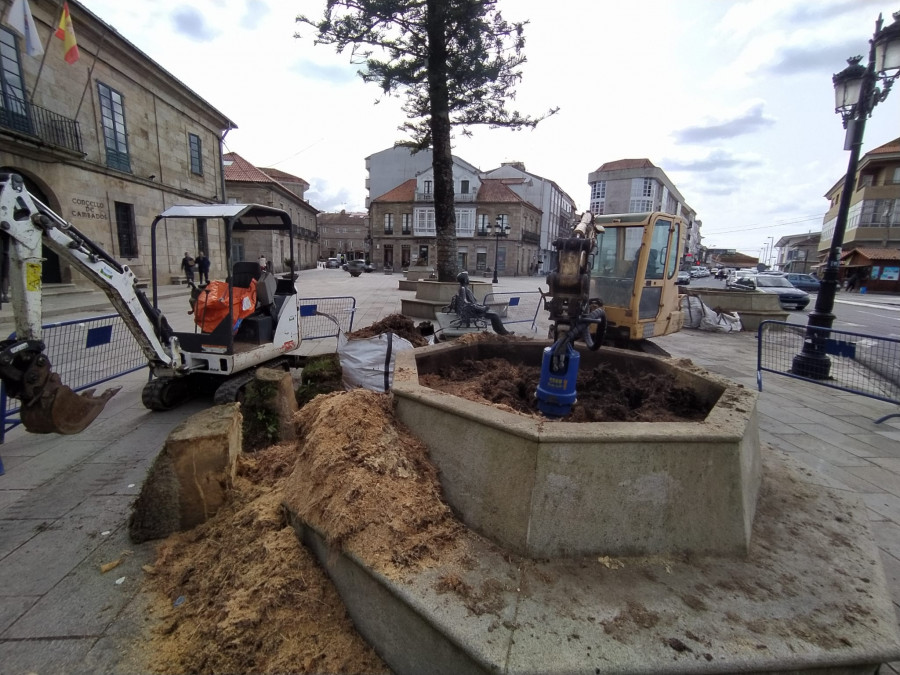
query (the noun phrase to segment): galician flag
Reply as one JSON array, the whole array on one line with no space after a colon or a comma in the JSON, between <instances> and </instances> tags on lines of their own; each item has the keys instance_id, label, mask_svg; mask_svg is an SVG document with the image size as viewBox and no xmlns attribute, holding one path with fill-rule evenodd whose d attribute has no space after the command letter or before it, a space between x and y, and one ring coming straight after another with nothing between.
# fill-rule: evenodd
<instances>
[{"instance_id":1,"label":"galician flag","mask_svg":"<svg viewBox=\"0 0 900 675\"><path fill-rule=\"evenodd\" d=\"M79 51L77 45L72 22L67 2L64 2L63 9L58 28L55 33L56 37L64 41L64 47L65 51L64 55L65 61L71 64L78 60L79 56Z\"/></svg>"},{"instance_id":2,"label":"galician flag","mask_svg":"<svg viewBox=\"0 0 900 675\"><path fill-rule=\"evenodd\" d=\"M14 0L6 16L6 23L24 39L25 52L29 55L34 57L39 56L44 53L36 28L30 7L27 0Z\"/></svg>"}]
</instances>

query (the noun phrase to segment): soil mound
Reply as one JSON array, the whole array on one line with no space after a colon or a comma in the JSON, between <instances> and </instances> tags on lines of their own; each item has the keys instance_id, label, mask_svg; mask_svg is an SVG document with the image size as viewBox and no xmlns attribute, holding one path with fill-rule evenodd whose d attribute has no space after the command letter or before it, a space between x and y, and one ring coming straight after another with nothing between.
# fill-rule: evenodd
<instances>
[{"instance_id":1,"label":"soil mound","mask_svg":"<svg viewBox=\"0 0 900 675\"><path fill-rule=\"evenodd\" d=\"M436 470L429 460L425 445L394 420L391 396L361 389L317 397L297 414L298 431L304 440L300 445L295 470L284 485L284 502L289 511L321 533L329 543L353 552L383 574L396 576L409 567L437 562L438 555L456 539L463 529L443 500Z\"/></svg>"},{"instance_id":2,"label":"soil mound","mask_svg":"<svg viewBox=\"0 0 900 675\"><path fill-rule=\"evenodd\" d=\"M428 341L416 327L412 320L400 314L394 314L374 323L369 326L347 334L347 339L362 339L376 336L385 333L391 332L407 340L415 347L427 346Z\"/></svg>"},{"instance_id":3,"label":"soil mound","mask_svg":"<svg viewBox=\"0 0 900 675\"><path fill-rule=\"evenodd\" d=\"M655 373L630 373L618 371L606 365L601 365L589 370L583 369L579 372L576 385L577 399L570 414L561 420L567 422L639 421L644 422L693 421L705 419L710 407L700 399L695 392L679 384L674 376ZM512 363L502 358L489 359L466 359L431 374L421 374L419 380L422 385L475 401L479 401L523 414L541 417L536 404L536 392L540 377L540 367Z\"/></svg>"}]
</instances>

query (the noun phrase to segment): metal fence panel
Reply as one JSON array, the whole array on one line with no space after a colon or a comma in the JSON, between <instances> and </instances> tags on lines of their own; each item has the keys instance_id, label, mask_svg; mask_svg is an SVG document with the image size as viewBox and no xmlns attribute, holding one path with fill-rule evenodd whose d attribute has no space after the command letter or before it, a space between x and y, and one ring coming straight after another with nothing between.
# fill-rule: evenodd
<instances>
[{"instance_id":1,"label":"metal fence panel","mask_svg":"<svg viewBox=\"0 0 900 675\"><path fill-rule=\"evenodd\" d=\"M762 372L766 371L802 380L883 401L900 404L900 340L852 332L814 327L775 321L763 321L758 328L758 347L757 380L758 388L762 392ZM821 334L825 339L826 350L830 363L829 378L822 380L801 376L792 372L794 357L802 351L808 331ZM894 415L890 415L877 421L882 421Z\"/></svg>"},{"instance_id":2,"label":"metal fence panel","mask_svg":"<svg viewBox=\"0 0 900 675\"><path fill-rule=\"evenodd\" d=\"M87 389L146 366L147 361L137 342L118 313L84 319L44 324L42 328L42 340L53 371L59 374L62 382L76 392ZM4 442L6 432L22 423L17 415L20 409L20 401L7 396L5 388L0 382L0 443ZM16 339L14 332L9 339Z\"/></svg>"},{"instance_id":3,"label":"metal fence panel","mask_svg":"<svg viewBox=\"0 0 900 675\"><path fill-rule=\"evenodd\" d=\"M525 292L487 293L483 302L489 305L501 303L506 303L506 310L499 313L505 326L513 324L527 323L532 332L537 332L537 318L542 305L542 297L540 291L523 291Z\"/></svg>"},{"instance_id":4,"label":"metal fence panel","mask_svg":"<svg viewBox=\"0 0 900 675\"><path fill-rule=\"evenodd\" d=\"M305 298L300 298L301 340L314 340L333 337L337 338L338 334L351 332L356 308L356 298L347 296L337 297ZM328 318L333 317L334 321Z\"/></svg>"}]
</instances>

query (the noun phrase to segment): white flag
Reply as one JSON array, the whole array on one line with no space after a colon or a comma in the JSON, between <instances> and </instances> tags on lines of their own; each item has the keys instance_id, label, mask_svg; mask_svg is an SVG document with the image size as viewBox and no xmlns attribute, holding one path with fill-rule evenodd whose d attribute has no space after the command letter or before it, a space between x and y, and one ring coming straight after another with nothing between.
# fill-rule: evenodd
<instances>
[{"instance_id":1,"label":"white flag","mask_svg":"<svg viewBox=\"0 0 900 675\"><path fill-rule=\"evenodd\" d=\"M43 54L44 51L39 38L28 0L15 0L6 15L6 23L24 39L25 52L31 56L35 57Z\"/></svg>"}]
</instances>

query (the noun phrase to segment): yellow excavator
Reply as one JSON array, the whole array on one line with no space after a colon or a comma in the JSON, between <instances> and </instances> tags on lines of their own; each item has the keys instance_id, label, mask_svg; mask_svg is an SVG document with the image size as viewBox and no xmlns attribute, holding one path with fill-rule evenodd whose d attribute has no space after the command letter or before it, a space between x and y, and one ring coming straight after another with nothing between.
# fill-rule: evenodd
<instances>
[{"instance_id":1,"label":"yellow excavator","mask_svg":"<svg viewBox=\"0 0 900 675\"><path fill-rule=\"evenodd\" d=\"M537 395L539 410L549 418L567 415L576 398L575 385L580 357L572 344L579 339L591 350L596 350L604 343L651 353L666 354L647 339L679 331L684 323L676 280L684 243L684 222L679 217L659 212L597 216L587 212L581 218L570 237L562 237L553 242L557 252L557 266L547 277L549 292L543 297L551 320L550 337L555 344L545 349Z\"/></svg>"}]
</instances>

